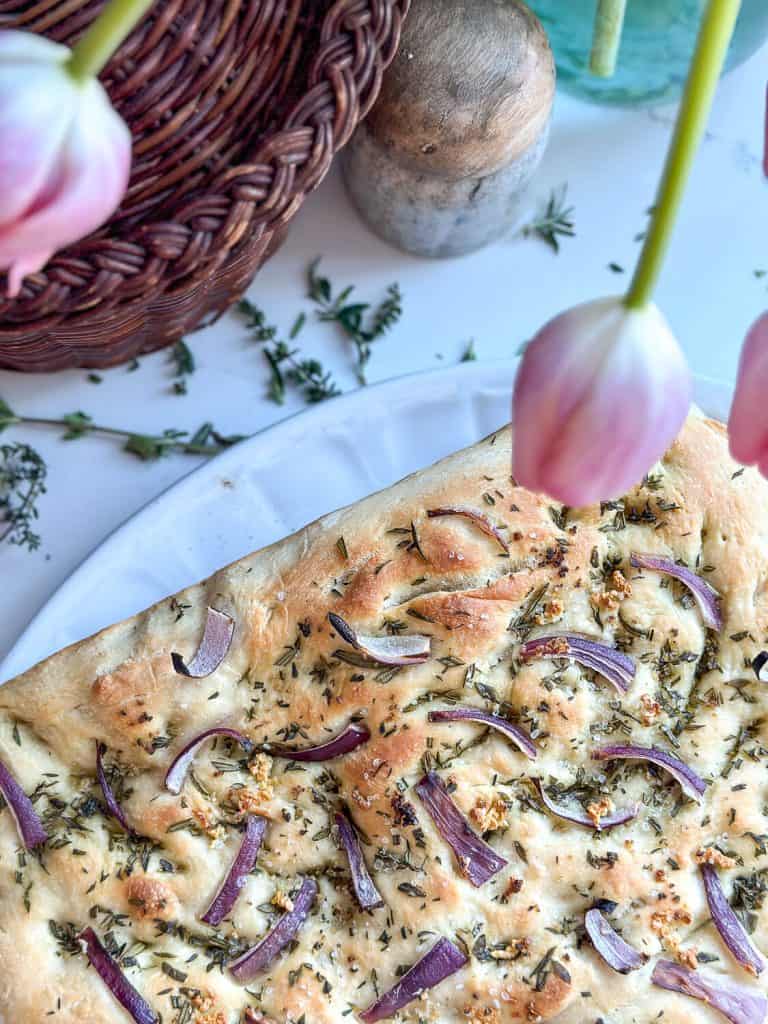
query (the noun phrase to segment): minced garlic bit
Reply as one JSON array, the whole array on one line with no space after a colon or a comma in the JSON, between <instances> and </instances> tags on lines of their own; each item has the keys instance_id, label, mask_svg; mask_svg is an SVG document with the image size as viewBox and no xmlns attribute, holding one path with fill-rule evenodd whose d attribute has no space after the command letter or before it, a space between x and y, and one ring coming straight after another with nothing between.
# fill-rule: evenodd
<instances>
[{"instance_id":1,"label":"minced garlic bit","mask_svg":"<svg viewBox=\"0 0 768 1024\"><path fill-rule=\"evenodd\" d=\"M476 1007L469 1004L463 1008L463 1014L467 1018L468 1024L501 1024L501 1020L498 1009L490 1006Z\"/></svg>"},{"instance_id":2,"label":"minced garlic bit","mask_svg":"<svg viewBox=\"0 0 768 1024\"><path fill-rule=\"evenodd\" d=\"M564 612L564 604L559 598L552 598L544 603L542 607L534 617L534 622L541 626L553 623L560 619Z\"/></svg>"},{"instance_id":3,"label":"minced garlic bit","mask_svg":"<svg viewBox=\"0 0 768 1024\"><path fill-rule=\"evenodd\" d=\"M706 864L725 869L733 868L737 863L735 859L723 853L715 847L702 847L697 850L694 855L695 862L700 865Z\"/></svg>"},{"instance_id":4,"label":"minced garlic bit","mask_svg":"<svg viewBox=\"0 0 768 1024\"><path fill-rule=\"evenodd\" d=\"M505 826L507 822L507 806L505 802L500 796L495 795L490 799L483 796L478 797L474 807L470 810L470 817L478 826L481 831L494 831Z\"/></svg>"},{"instance_id":5,"label":"minced garlic bit","mask_svg":"<svg viewBox=\"0 0 768 1024\"><path fill-rule=\"evenodd\" d=\"M241 814L255 814L265 816L263 812L262 804L270 799L271 791L268 797L261 788L255 791L245 787L234 787L229 790L228 797Z\"/></svg>"},{"instance_id":6,"label":"minced garlic bit","mask_svg":"<svg viewBox=\"0 0 768 1024\"><path fill-rule=\"evenodd\" d=\"M641 694L640 701L641 708L640 715L643 725L648 726L652 725L656 718L658 718L662 710L661 705L648 694Z\"/></svg>"},{"instance_id":7,"label":"minced garlic bit","mask_svg":"<svg viewBox=\"0 0 768 1024\"><path fill-rule=\"evenodd\" d=\"M294 909L294 905L289 895L281 890L276 890L271 899L272 905L284 911L289 912Z\"/></svg>"},{"instance_id":8,"label":"minced garlic bit","mask_svg":"<svg viewBox=\"0 0 768 1024\"><path fill-rule=\"evenodd\" d=\"M603 591L591 594L591 599L593 604L602 609L609 611L614 611L619 607L620 603L632 594L632 587L631 583L620 570L616 569L612 573Z\"/></svg>"},{"instance_id":9,"label":"minced garlic bit","mask_svg":"<svg viewBox=\"0 0 768 1024\"><path fill-rule=\"evenodd\" d=\"M192 813L199 826L209 839L214 843L221 841L226 836L226 831L223 826L215 824L212 815L212 809L208 808L198 807L192 810Z\"/></svg>"},{"instance_id":10,"label":"minced garlic bit","mask_svg":"<svg viewBox=\"0 0 768 1024\"><path fill-rule=\"evenodd\" d=\"M696 967L696 949L692 947L686 950L681 950L680 939L677 933L677 929L682 926L689 926L693 919L689 911L681 907L662 909L654 912L651 917L651 929L658 937L664 948L682 964L692 967Z\"/></svg>"},{"instance_id":11,"label":"minced garlic bit","mask_svg":"<svg viewBox=\"0 0 768 1024\"><path fill-rule=\"evenodd\" d=\"M210 993L206 993L198 992L193 995L190 1001L197 1012L195 1018L195 1024L226 1024L226 1018L223 1012L215 1010L215 1001L213 997Z\"/></svg>"},{"instance_id":12,"label":"minced garlic bit","mask_svg":"<svg viewBox=\"0 0 768 1024\"><path fill-rule=\"evenodd\" d=\"M500 961L517 959L530 951L530 939L526 938L515 939L515 940L501 949L494 949L490 950L490 956L494 959Z\"/></svg>"},{"instance_id":13,"label":"minced garlic bit","mask_svg":"<svg viewBox=\"0 0 768 1024\"><path fill-rule=\"evenodd\" d=\"M251 775L257 784L259 793L262 800L271 800L274 794L274 790L271 775L273 759L263 752L259 752L251 760L248 767Z\"/></svg>"},{"instance_id":14,"label":"minced garlic bit","mask_svg":"<svg viewBox=\"0 0 768 1024\"><path fill-rule=\"evenodd\" d=\"M602 818L612 812L616 808L613 802L608 796L602 796L600 800L594 803L590 803L587 807L587 814L596 828L598 828Z\"/></svg>"}]
</instances>

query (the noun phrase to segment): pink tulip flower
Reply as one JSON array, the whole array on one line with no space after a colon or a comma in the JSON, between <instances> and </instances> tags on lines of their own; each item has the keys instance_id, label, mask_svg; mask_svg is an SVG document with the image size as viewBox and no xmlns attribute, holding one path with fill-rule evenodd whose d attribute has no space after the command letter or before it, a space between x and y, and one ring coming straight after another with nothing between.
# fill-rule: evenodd
<instances>
[{"instance_id":1,"label":"pink tulip flower","mask_svg":"<svg viewBox=\"0 0 768 1024\"><path fill-rule=\"evenodd\" d=\"M25 275L41 269L56 250L75 242L103 224L117 208L125 192L129 178L131 143L129 129L111 106L105 90L94 77L77 83L64 66L71 52L67 48L30 33L0 30L0 270L8 270L8 295L17 295Z\"/></svg>"},{"instance_id":2,"label":"pink tulip flower","mask_svg":"<svg viewBox=\"0 0 768 1024\"><path fill-rule=\"evenodd\" d=\"M763 476L768 476L768 406L766 402L766 390L768 386L768 310L755 323L748 333L741 353L735 393L730 413L729 424L730 451L734 459L746 465L757 464Z\"/></svg>"},{"instance_id":3,"label":"pink tulip flower","mask_svg":"<svg viewBox=\"0 0 768 1024\"><path fill-rule=\"evenodd\" d=\"M519 484L574 507L617 498L637 484L664 453L683 425L691 402L692 384L685 358L666 321L654 304L638 310L626 308L620 298L606 298L576 306L547 323L527 346L516 380L513 407L514 440L513 473Z\"/></svg>"}]
</instances>

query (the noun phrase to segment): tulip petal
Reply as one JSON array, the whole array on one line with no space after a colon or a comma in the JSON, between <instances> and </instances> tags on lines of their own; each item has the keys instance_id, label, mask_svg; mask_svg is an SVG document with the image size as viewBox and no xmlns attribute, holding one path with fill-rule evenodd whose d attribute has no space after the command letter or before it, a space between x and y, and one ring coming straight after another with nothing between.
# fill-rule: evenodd
<instances>
[{"instance_id":1,"label":"tulip petal","mask_svg":"<svg viewBox=\"0 0 768 1024\"><path fill-rule=\"evenodd\" d=\"M56 167L51 169L48 180L28 211L13 223L0 226L0 267L11 268L11 287L18 286L23 275L42 266L51 252L68 245L92 232L105 222L118 206L127 186L130 168L130 133L122 120L113 110L101 85L93 79L78 90L76 106L69 130L58 155Z\"/></svg>"},{"instance_id":2,"label":"tulip petal","mask_svg":"<svg viewBox=\"0 0 768 1024\"><path fill-rule=\"evenodd\" d=\"M620 496L639 481L671 444L685 420L691 400L691 378L681 351L659 311L653 306L640 311L627 310L619 299L611 297L574 308L550 321L528 345L515 385L513 474L521 485L550 495L574 507Z\"/></svg>"},{"instance_id":3,"label":"tulip petal","mask_svg":"<svg viewBox=\"0 0 768 1024\"><path fill-rule=\"evenodd\" d=\"M762 465L768 463L768 404L765 399L768 386L768 310L753 325L747 335L741 352L736 387L729 418L729 432L730 450L734 459L746 465L759 463L762 474L766 475Z\"/></svg>"}]
</instances>

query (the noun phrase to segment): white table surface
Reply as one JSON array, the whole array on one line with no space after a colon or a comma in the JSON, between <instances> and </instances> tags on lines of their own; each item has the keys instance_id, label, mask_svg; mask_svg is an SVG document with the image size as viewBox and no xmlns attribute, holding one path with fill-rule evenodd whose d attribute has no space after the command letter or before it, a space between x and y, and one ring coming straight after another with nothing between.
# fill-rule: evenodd
<instances>
[{"instance_id":1,"label":"white table surface","mask_svg":"<svg viewBox=\"0 0 768 1024\"><path fill-rule=\"evenodd\" d=\"M304 271L311 258L322 254L324 269L335 284L355 283L362 300L378 301L389 282L398 281L405 296L401 324L377 345L367 373L371 381L456 362L472 337L480 360L511 355L548 317L577 302L621 290L628 278L607 269L610 262L631 268L655 189L672 123L673 110L630 111L591 106L559 94L550 145L530 195L531 209L548 196L550 188L568 182L578 237L564 240L559 256L538 241L514 237L460 260L429 262L406 257L373 237L350 207L337 172L333 172L295 218L287 242L252 285L249 295L286 334L300 309L308 312L308 323L298 339L305 354L320 357L346 391L356 386L351 350L332 325L316 323L305 299ZM657 300L674 327L695 372L726 380L734 379L739 347L748 324L768 305L768 278L755 277L755 269L768 269L768 185L760 170L768 51L767 47L722 82L708 133L694 172ZM263 357L236 316L230 315L188 339L198 365L185 397L172 394L172 370L165 352L142 358L138 371L107 370L100 385L89 383L85 370L29 377L0 371L0 395L20 414L54 416L81 409L103 424L157 433L168 427L192 430L209 419L224 433L252 433L303 407L294 396L278 407L263 396L268 375ZM13 428L1 441L25 440L37 447L49 463L49 493L40 503L41 550L32 553L5 545L0 550L0 658L53 591L100 541L141 506L195 467L200 460L183 455L144 465L106 439L91 437L67 444L43 429ZM286 472L301 472L300 453ZM120 586L120 580L107 580L104 587Z\"/></svg>"}]
</instances>

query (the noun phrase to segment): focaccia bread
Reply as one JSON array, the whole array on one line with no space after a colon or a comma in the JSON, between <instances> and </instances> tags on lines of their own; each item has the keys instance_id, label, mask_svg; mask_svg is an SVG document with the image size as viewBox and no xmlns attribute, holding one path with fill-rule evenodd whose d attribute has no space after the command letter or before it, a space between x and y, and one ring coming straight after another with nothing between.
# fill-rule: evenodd
<instances>
[{"instance_id":1,"label":"focaccia bread","mask_svg":"<svg viewBox=\"0 0 768 1024\"><path fill-rule=\"evenodd\" d=\"M768 698L752 662L768 641L768 484L730 462L723 425L694 415L663 461L625 500L580 510L567 510L519 488L511 478L508 429L213 575L208 580L55 655L0 689L0 761L30 797L48 840L25 852L12 813L0 811L0 1021L10 1024L119 1024L132 1018L87 957L81 933L99 941L144 1002L141 1019L173 1024L342 1024L353 1021L421 961L398 994L414 996L394 1019L412 1024L505 1024L553 1020L560 1024L712 1024L725 1018L701 1001L651 982L660 959L714 982L744 985L757 1021L767 987L758 952L751 972L737 961L711 920L704 880L725 891L758 948L768 952L768 828L766 823ZM201 921L244 842L244 825L262 840L254 865L217 927ZM595 908L636 952L638 967L623 974L609 966L585 933L585 914ZM634 757L594 758L595 750L616 745L662 749L697 774L690 778ZM267 946L283 935L283 948L244 979L230 965L267 935ZM165 775L184 745L217 726L237 731L201 743L188 770ZM692 586L664 570L632 566L633 553L682 563L695 573ZM340 736L348 752L317 762L290 755ZM431 721L431 713L470 708L504 719ZM201 643L206 626L235 629L230 646ZM366 877L349 869L356 848L368 871L368 911L359 904ZM98 748L117 812L97 779Z\"/></svg>"}]
</instances>

